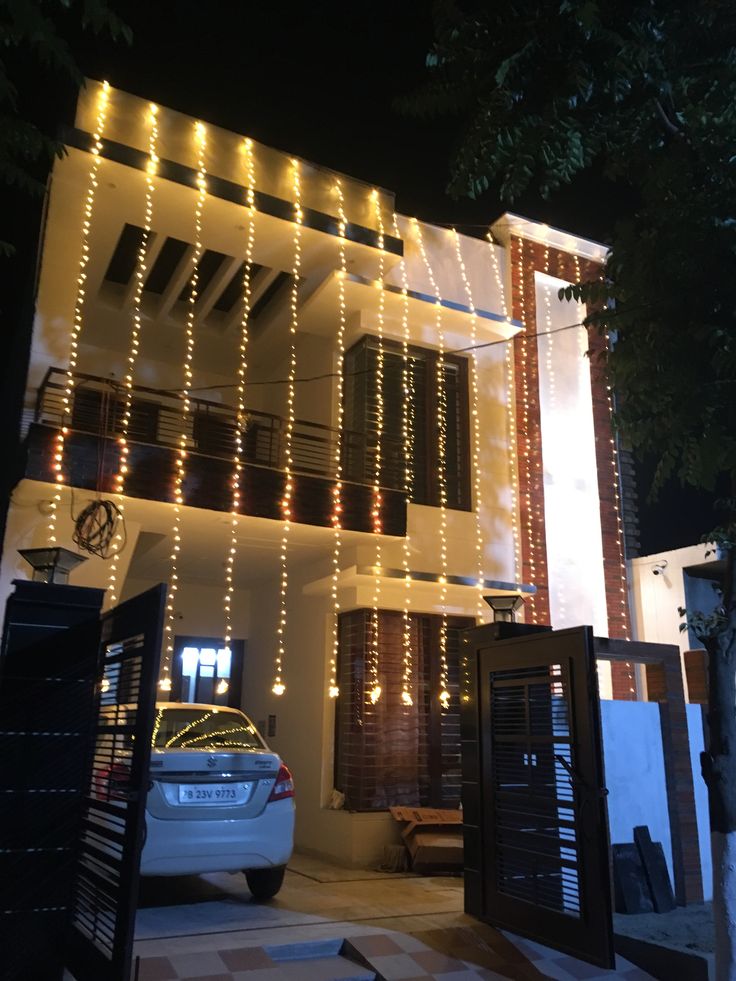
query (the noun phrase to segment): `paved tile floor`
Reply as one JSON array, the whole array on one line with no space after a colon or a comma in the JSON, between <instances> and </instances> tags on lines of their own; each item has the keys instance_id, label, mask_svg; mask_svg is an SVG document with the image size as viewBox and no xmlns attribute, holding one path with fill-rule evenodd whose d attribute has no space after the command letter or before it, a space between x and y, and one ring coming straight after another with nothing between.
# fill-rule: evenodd
<instances>
[{"instance_id":1,"label":"paved tile floor","mask_svg":"<svg viewBox=\"0 0 736 981\"><path fill-rule=\"evenodd\" d=\"M287 981L301 981L377 977L388 981L436 978L444 981L512 979L522 981L551 978L557 981L649 980L649 976L618 957L616 972L604 971L555 951L478 923L463 913L462 879L447 877L425 877L343 869L295 855L279 895L270 904L253 903L242 875L217 874L183 879L144 879L135 932L140 981Z\"/></svg>"}]
</instances>

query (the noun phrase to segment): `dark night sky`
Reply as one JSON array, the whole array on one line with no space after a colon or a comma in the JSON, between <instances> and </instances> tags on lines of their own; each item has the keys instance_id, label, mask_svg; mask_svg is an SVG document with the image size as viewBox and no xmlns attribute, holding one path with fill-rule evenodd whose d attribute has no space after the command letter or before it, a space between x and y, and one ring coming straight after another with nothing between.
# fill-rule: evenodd
<instances>
[{"instance_id":1,"label":"dark night sky","mask_svg":"<svg viewBox=\"0 0 736 981\"><path fill-rule=\"evenodd\" d=\"M455 121L414 119L396 112L393 100L417 88L424 76L424 59L433 37L429 0L377 0L368 6L344 2L287 3L222 0L161 0L154 2L112 2L134 33L132 47L81 36L71 39L82 71L90 77L106 78L117 87L394 191L398 210L431 221L454 224L471 234L478 234L505 209L492 190L481 201L453 201L445 192L453 144L458 135ZM529 194L509 209L588 237L605 239L620 206L621 194L593 175L546 201ZM685 494L673 487L653 507L641 501L642 552L693 543L711 522L704 495ZM21 88L21 104L26 111L49 126L73 120L74 94L36 72ZM29 220L21 222L30 238L19 249L18 261L32 266L33 209L28 210ZM641 472L641 498L646 497L646 467Z\"/></svg>"}]
</instances>

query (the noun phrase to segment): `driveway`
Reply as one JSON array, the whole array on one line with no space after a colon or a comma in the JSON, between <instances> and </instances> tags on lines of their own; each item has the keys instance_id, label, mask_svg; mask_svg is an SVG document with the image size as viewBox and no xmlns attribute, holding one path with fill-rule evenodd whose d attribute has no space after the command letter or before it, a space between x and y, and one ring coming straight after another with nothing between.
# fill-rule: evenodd
<instances>
[{"instance_id":1,"label":"driveway","mask_svg":"<svg viewBox=\"0 0 736 981\"><path fill-rule=\"evenodd\" d=\"M268 904L252 901L242 875L215 874L179 879L143 879L136 925L136 953L140 958L139 981L165 981L181 978L247 981L364 977L392 979L438 978L443 981L553 978L563 981L625 978L629 981L646 981L650 977L620 958L615 972L601 971L560 953L481 924L463 913L463 879L348 870L298 855L292 859L281 893ZM370 974L338 973L346 955L370 968Z\"/></svg>"}]
</instances>

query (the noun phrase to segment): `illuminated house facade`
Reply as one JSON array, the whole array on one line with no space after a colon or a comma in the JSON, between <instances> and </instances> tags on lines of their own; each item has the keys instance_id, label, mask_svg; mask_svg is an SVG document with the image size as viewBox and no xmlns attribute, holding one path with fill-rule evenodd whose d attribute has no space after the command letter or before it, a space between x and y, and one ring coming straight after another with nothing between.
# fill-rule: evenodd
<instances>
[{"instance_id":1,"label":"illuminated house facade","mask_svg":"<svg viewBox=\"0 0 736 981\"><path fill-rule=\"evenodd\" d=\"M26 474L13 495L1 573L3 596L29 572L15 550L54 542L73 548L74 517L96 496L122 509L111 558L92 557L73 574L73 583L108 588L108 604L135 595L158 581L171 584L161 696L243 706L294 771L299 795L298 846L353 864L376 860L393 827L385 808L394 803L457 806L460 791L458 638L461 630L491 613L483 597L523 593L527 621L563 626L592 623L598 635L630 635L621 480L610 425L611 400L580 323L585 311L557 300L558 287L596 270L603 247L508 214L495 223L487 241L397 215L392 194L92 82L80 98L66 157L53 166L40 259L33 343L25 406ZM637 698L637 677L624 665L600 669L603 697Z\"/></svg>"}]
</instances>

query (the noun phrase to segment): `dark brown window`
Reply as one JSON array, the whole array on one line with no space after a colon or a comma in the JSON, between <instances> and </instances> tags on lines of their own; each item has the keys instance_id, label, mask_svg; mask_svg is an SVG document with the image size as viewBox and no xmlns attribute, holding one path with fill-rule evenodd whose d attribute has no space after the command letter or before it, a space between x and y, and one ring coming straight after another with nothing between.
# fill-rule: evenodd
<instances>
[{"instance_id":1,"label":"dark brown window","mask_svg":"<svg viewBox=\"0 0 736 981\"><path fill-rule=\"evenodd\" d=\"M394 805L455 807L459 806L461 777L459 707L459 667L461 631L475 623L469 618L449 617L447 653L451 706L443 712L438 697L440 686L440 616L411 613L412 669L412 707L401 704L403 668L403 614L383 610L379 615L379 678L383 694L374 706L368 698L372 621L372 610L358 610L340 615L339 688L336 711L335 785L346 796L345 807L352 810L381 810Z\"/></svg>"},{"instance_id":2,"label":"dark brown window","mask_svg":"<svg viewBox=\"0 0 736 981\"><path fill-rule=\"evenodd\" d=\"M401 345L383 340L383 422L381 440L381 485L399 490L405 487L406 469L403 426L405 398L410 406L412 456L410 461L411 497L414 503L439 506L438 453L438 435L440 394L437 351L410 346L409 355L408 392L404 392L405 383L404 360ZM365 336L345 354L344 406L345 448L344 470L346 478L369 483L373 478L378 440L378 363L380 347L378 338ZM446 409L446 435L445 474L448 507L468 511L471 506L468 443L468 388L466 359L446 355L444 361L444 390Z\"/></svg>"}]
</instances>

